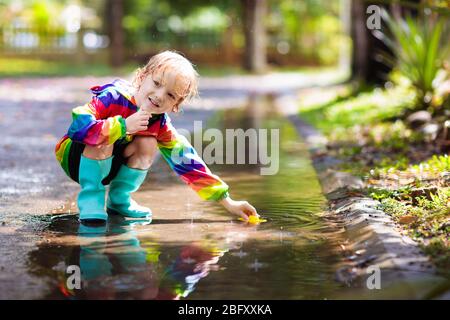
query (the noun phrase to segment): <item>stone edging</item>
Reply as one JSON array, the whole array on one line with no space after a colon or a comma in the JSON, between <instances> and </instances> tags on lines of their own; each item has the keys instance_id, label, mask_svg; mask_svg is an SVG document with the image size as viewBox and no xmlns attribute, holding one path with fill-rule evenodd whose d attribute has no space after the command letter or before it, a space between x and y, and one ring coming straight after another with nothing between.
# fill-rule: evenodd
<instances>
[{"instance_id":1,"label":"stone edging","mask_svg":"<svg viewBox=\"0 0 450 320\"><path fill-rule=\"evenodd\" d=\"M337 280L350 285L354 282L363 281L369 276L367 266L379 266L382 277L383 287L394 286L405 286L411 298L416 299L430 298L449 299L449 291L442 293L438 286L447 280L442 277L438 276L428 257L421 251L416 242L409 237L401 234L390 216L378 208L381 203L365 196L357 191L365 186L362 180L348 173L335 171L329 167L340 161L327 155L327 139L313 127L301 120L297 114L285 115L295 127L298 133L304 140L311 154L313 163L324 193L329 202L331 213L343 218L344 227L349 241L348 246L354 254L350 256L349 262L342 266L338 271L336 275Z\"/></svg>"}]
</instances>

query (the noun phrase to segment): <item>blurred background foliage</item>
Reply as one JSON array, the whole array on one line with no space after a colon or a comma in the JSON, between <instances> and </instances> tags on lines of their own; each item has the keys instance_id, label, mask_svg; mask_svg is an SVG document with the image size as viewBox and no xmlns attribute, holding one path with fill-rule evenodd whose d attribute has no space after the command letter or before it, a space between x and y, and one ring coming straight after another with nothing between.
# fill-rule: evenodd
<instances>
[{"instance_id":1,"label":"blurred background foliage","mask_svg":"<svg viewBox=\"0 0 450 320\"><path fill-rule=\"evenodd\" d=\"M208 0L132 0L0 0L0 50L1 58L0 73L7 75L5 58L12 59L22 66L37 60L54 61L63 64L68 59L79 64L109 62L112 54L123 51L123 55L118 64L122 66L138 62L143 63L151 55L163 49L174 49L180 51L202 66L240 69L246 49L244 9L252 1ZM348 1L332 0L308 0L304 1L292 0L263 0L266 9L264 17L268 67L295 68L307 66L333 66L342 61L342 56L349 53L350 39L342 22L343 6L348 5ZM123 34L122 49L113 46L119 29ZM113 6L120 5L120 22L112 18ZM16 74L16 68L9 73ZM68 71L62 66L63 72Z\"/></svg>"},{"instance_id":2,"label":"blurred background foliage","mask_svg":"<svg viewBox=\"0 0 450 320\"><path fill-rule=\"evenodd\" d=\"M100 75L122 71L127 72L146 61L148 57L164 49L174 49L188 56L204 74L220 75L230 73L281 71L296 71L314 68L334 68L348 71L352 78L368 83L382 84L390 79L391 72L400 70L412 82L425 106L432 101L441 101L428 93L436 77L445 84L448 67L448 28L450 0L373 1L353 0L114 0L0 0L0 76L86 74ZM383 21L381 30L369 30L366 24L369 14L366 9L373 4L385 11L391 19ZM440 41L429 39L428 34L434 34ZM416 63L419 59L427 63ZM412 77L418 73L423 76Z\"/></svg>"}]
</instances>

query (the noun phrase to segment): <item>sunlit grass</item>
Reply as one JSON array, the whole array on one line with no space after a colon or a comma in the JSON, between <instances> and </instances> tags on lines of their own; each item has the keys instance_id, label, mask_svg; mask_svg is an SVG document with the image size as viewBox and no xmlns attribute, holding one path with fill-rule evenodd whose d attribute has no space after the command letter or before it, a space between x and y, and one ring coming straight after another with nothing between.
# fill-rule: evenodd
<instances>
[{"instance_id":1,"label":"sunlit grass","mask_svg":"<svg viewBox=\"0 0 450 320\"><path fill-rule=\"evenodd\" d=\"M391 166L386 165L379 168L372 169L370 173L372 178L379 179L387 175L408 176L415 177L419 177L423 180L436 180L440 179L442 174L446 172L450 172L450 158L446 155L434 155L430 158L417 164L410 164L406 162L400 166L393 165Z\"/></svg>"},{"instance_id":2,"label":"sunlit grass","mask_svg":"<svg viewBox=\"0 0 450 320\"><path fill-rule=\"evenodd\" d=\"M105 63L91 63L79 64L68 61L63 62L51 61L47 61L40 59L8 58L2 57L0 60L0 76L5 77L54 76L107 76L112 74L121 76L130 74L138 65L128 64L118 69L114 69Z\"/></svg>"},{"instance_id":3,"label":"sunlit grass","mask_svg":"<svg viewBox=\"0 0 450 320\"><path fill-rule=\"evenodd\" d=\"M411 144L419 145L425 141L422 133L412 130L402 120L397 119L405 109L410 107L414 101L414 96L413 92L403 87L384 89L363 88L356 92L349 86L340 87L338 91L331 89L331 93L324 89L318 93L317 99L321 103L316 103L315 99L307 98L302 99L300 111L300 117L321 130L328 138L335 155L345 160L340 166L340 170L349 171L359 176L365 176L369 170L374 168L379 169L395 167L395 169L405 169L409 164L408 153L411 149Z\"/></svg>"},{"instance_id":4,"label":"sunlit grass","mask_svg":"<svg viewBox=\"0 0 450 320\"><path fill-rule=\"evenodd\" d=\"M381 209L385 212L393 217L394 221L405 226L405 229L409 235L419 242L423 250L429 254L441 273L450 277L450 245L449 241L450 225L450 188L445 188L437 189L426 196L413 197L411 188L402 188L395 190L373 189L369 192L372 197L381 201Z\"/></svg>"},{"instance_id":5,"label":"sunlit grass","mask_svg":"<svg viewBox=\"0 0 450 320\"><path fill-rule=\"evenodd\" d=\"M415 96L413 91L402 87L397 87L389 89L375 89L371 91L358 93L355 95L350 91L341 95L326 103L323 102L316 104L312 101L307 104L300 105L300 117L320 129L325 133L329 133L339 128L348 128L357 125L362 125L374 123L388 119L399 115L405 108L409 108L413 105Z\"/></svg>"},{"instance_id":6,"label":"sunlit grass","mask_svg":"<svg viewBox=\"0 0 450 320\"><path fill-rule=\"evenodd\" d=\"M349 86L338 89L332 88L317 93L317 99L305 98L301 100L300 117L321 130L329 139L329 154L342 160L335 168L342 171L346 171L364 178L368 188L367 192L369 196L381 202L381 208L397 222L407 234L419 242L423 250L429 255L442 274L449 275L450 265L449 237L450 231L450 190L449 186L450 158L443 154L436 154L437 150L428 141L423 133L408 126L403 119L403 111L415 107L415 95L413 90L398 86L387 89L372 89L356 92Z\"/></svg>"},{"instance_id":7,"label":"sunlit grass","mask_svg":"<svg viewBox=\"0 0 450 320\"><path fill-rule=\"evenodd\" d=\"M74 63L70 60L64 61L48 61L41 59L36 59L20 58L16 57L12 58L0 57L0 76L5 77L64 76L105 76L112 75L123 76L131 74L140 64L136 62L128 62L123 67L117 68L113 68L105 62L99 63ZM239 66L227 65L212 65L200 64L195 67L201 76L212 77L218 77L230 75L251 75L252 73ZM282 67L268 67L267 73L282 72L298 72L306 74L315 74L334 70L328 67L313 67L286 66Z\"/></svg>"}]
</instances>

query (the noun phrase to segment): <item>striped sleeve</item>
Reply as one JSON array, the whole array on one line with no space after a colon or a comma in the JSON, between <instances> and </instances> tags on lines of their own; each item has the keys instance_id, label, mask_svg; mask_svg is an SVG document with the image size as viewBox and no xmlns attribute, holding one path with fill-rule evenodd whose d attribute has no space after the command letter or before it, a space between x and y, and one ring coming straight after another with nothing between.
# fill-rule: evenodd
<instances>
[{"instance_id":1,"label":"striped sleeve","mask_svg":"<svg viewBox=\"0 0 450 320\"><path fill-rule=\"evenodd\" d=\"M177 132L167 117L157 137L159 149L163 157L179 177L187 184L204 200L212 200L217 201L228 197L229 186L217 176L211 173L209 169L186 138Z\"/></svg>"},{"instance_id":2,"label":"striped sleeve","mask_svg":"<svg viewBox=\"0 0 450 320\"><path fill-rule=\"evenodd\" d=\"M102 145L109 145L126 135L126 128L125 119L119 115L109 117L109 112L108 108L111 103L110 99L101 99L100 97L94 96L90 103L77 107L72 110L72 123L68 131L68 135L72 140L93 146Z\"/></svg>"}]
</instances>

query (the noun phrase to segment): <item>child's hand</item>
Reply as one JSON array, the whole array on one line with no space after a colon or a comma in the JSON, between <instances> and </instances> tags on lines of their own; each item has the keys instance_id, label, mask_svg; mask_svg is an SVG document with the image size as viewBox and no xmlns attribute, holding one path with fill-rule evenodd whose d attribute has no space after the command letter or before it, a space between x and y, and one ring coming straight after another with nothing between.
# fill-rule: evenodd
<instances>
[{"instance_id":1,"label":"child's hand","mask_svg":"<svg viewBox=\"0 0 450 320\"><path fill-rule=\"evenodd\" d=\"M126 124L126 128L127 134L134 134L140 131L146 130L148 125L148 121L150 117L151 119L151 115L148 111L139 110L137 112L125 119Z\"/></svg>"},{"instance_id":2,"label":"child's hand","mask_svg":"<svg viewBox=\"0 0 450 320\"><path fill-rule=\"evenodd\" d=\"M246 201L235 201L233 200L229 197L228 197L224 199L219 202L231 213L241 217L242 218L246 221L248 220L248 216L253 215L259 217L259 216L255 208L250 204Z\"/></svg>"}]
</instances>

